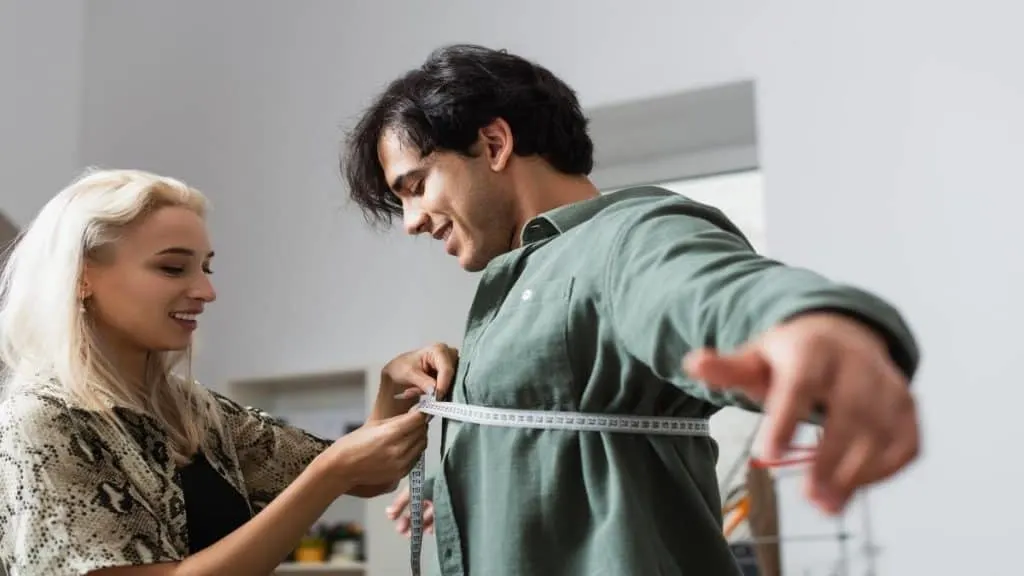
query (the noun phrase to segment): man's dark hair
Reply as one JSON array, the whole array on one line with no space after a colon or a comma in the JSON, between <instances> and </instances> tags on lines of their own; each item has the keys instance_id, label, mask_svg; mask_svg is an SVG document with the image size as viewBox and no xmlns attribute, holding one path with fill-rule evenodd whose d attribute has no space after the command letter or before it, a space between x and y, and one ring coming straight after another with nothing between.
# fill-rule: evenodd
<instances>
[{"instance_id":1,"label":"man's dark hair","mask_svg":"<svg viewBox=\"0 0 1024 576\"><path fill-rule=\"evenodd\" d=\"M378 142L383 132L390 129L425 156L437 151L448 151L470 156L480 129L499 117L508 122L514 138L514 153L520 156L539 156L560 172L572 175L588 175L593 168L593 144L587 132L587 122L573 90L548 70L519 56L475 45L460 44L443 47L432 52L423 65L394 80L366 111L349 136L342 166L352 199L360 206L368 220L386 224L402 213L401 204L386 182L378 156Z\"/></svg>"}]
</instances>

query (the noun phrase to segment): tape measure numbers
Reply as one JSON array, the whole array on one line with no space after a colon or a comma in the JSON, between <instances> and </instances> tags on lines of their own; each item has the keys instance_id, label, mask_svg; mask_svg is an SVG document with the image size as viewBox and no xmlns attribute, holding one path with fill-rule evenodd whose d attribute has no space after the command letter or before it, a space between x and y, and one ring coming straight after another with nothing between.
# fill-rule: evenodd
<instances>
[{"instance_id":1,"label":"tape measure numbers","mask_svg":"<svg viewBox=\"0 0 1024 576\"><path fill-rule=\"evenodd\" d=\"M708 419L597 414L563 411L520 410L477 406L436 400L429 396L422 396L417 406L420 412L434 416L479 425L520 428L643 434L647 435L706 436L710 435ZM425 459L422 454L410 474L411 554L412 572L414 576L421 576L420 562L423 532L423 486L425 471Z\"/></svg>"}]
</instances>

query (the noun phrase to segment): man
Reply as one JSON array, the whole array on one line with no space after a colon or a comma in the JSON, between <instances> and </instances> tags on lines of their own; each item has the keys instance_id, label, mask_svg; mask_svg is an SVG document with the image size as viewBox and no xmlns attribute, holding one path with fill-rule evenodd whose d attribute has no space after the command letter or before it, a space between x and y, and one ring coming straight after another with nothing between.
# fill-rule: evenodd
<instances>
[{"instance_id":1,"label":"man","mask_svg":"<svg viewBox=\"0 0 1024 576\"><path fill-rule=\"evenodd\" d=\"M727 404L766 411L767 458L783 455L800 420L822 421L825 434L808 474L808 497L825 511L838 512L858 488L892 476L916 456L919 443L915 404L907 388L919 361L915 340L896 310L872 295L756 255L738 229L719 211L658 188L641 187L602 196L587 176L594 162L587 124L573 91L547 69L505 52L458 44L435 51L422 66L394 81L366 112L350 136L344 166L351 195L372 221L384 223L399 215L408 234L431 234L467 271L482 271L454 379L439 378L436 389L456 402L506 408L707 418ZM440 468L433 485L434 525L441 573L452 575L739 574L724 538L715 469L717 447L709 438L530 430L445 422Z\"/></svg>"}]
</instances>

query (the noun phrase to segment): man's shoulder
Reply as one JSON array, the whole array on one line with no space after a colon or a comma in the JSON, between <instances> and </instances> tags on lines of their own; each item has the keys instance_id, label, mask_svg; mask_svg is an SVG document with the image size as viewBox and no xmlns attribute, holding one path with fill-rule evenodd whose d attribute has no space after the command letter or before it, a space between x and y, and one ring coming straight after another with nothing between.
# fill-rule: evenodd
<instances>
[{"instance_id":1,"label":"man's shoulder","mask_svg":"<svg viewBox=\"0 0 1024 576\"><path fill-rule=\"evenodd\" d=\"M722 211L713 206L661 187L651 185L626 188L608 193L609 201L606 207L595 215L588 224L600 229L619 229L628 230L640 223L654 219L667 218L682 228L696 228L705 227L709 225L742 235L739 230Z\"/></svg>"}]
</instances>

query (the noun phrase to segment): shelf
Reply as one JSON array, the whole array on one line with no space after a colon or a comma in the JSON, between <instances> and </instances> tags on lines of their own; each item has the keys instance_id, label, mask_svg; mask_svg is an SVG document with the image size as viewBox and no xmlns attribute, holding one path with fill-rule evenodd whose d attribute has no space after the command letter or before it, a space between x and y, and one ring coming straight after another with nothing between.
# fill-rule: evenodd
<instances>
[{"instance_id":1,"label":"shelf","mask_svg":"<svg viewBox=\"0 0 1024 576\"><path fill-rule=\"evenodd\" d=\"M366 572L366 567L364 563L347 561L340 562L320 563L289 563L281 564L274 573L279 575L298 576L305 575L316 576L354 576L358 575L363 576Z\"/></svg>"},{"instance_id":2,"label":"shelf","mask_svg":"<svg viewBox=\"0 0 1024 576\"><path fill-rule=\"evenodd\" d=\"M327 439L334 439L342 435L350 425L360 425L366 418L368 371L354 369L320 373L287 375L231 381L228 385L228 395L241 404L258 408Z\"/></svg>"},{"instance_id":3,"label":"shelf","mask_svg":"<svg viewBox=\"0 0 1024 576\"><path fill-rule=\"evenodd\" d=\"M281 420L324 439L334 440L352 428L363 424L376 391L376 381L370 377L376 370L355 368L312 373L285 374L237 379L227 382L226 391L228 396L243 405L258 408ZM279 565L273 574L284 576L364 576L370 571L369 563L341 560L325 562L287 562ZM331 504L316 523L356 522L366 528L368 517L366 499L343 495Z\"/></svg>"},{"instance_id":4,"label":"shelf","mask_svg":"<svg viewBox=\"0 0 1024 576\"><path fill-rule=\"evenodd\" d=\"M231 388L259 394L289 392L299 391L304 392L350 386L362 388L368 380L368 374L366 370L358 369L351 369L316 373L286 374L276 376L252 378L231 381Z\"/></svg>"}]
</instances>

